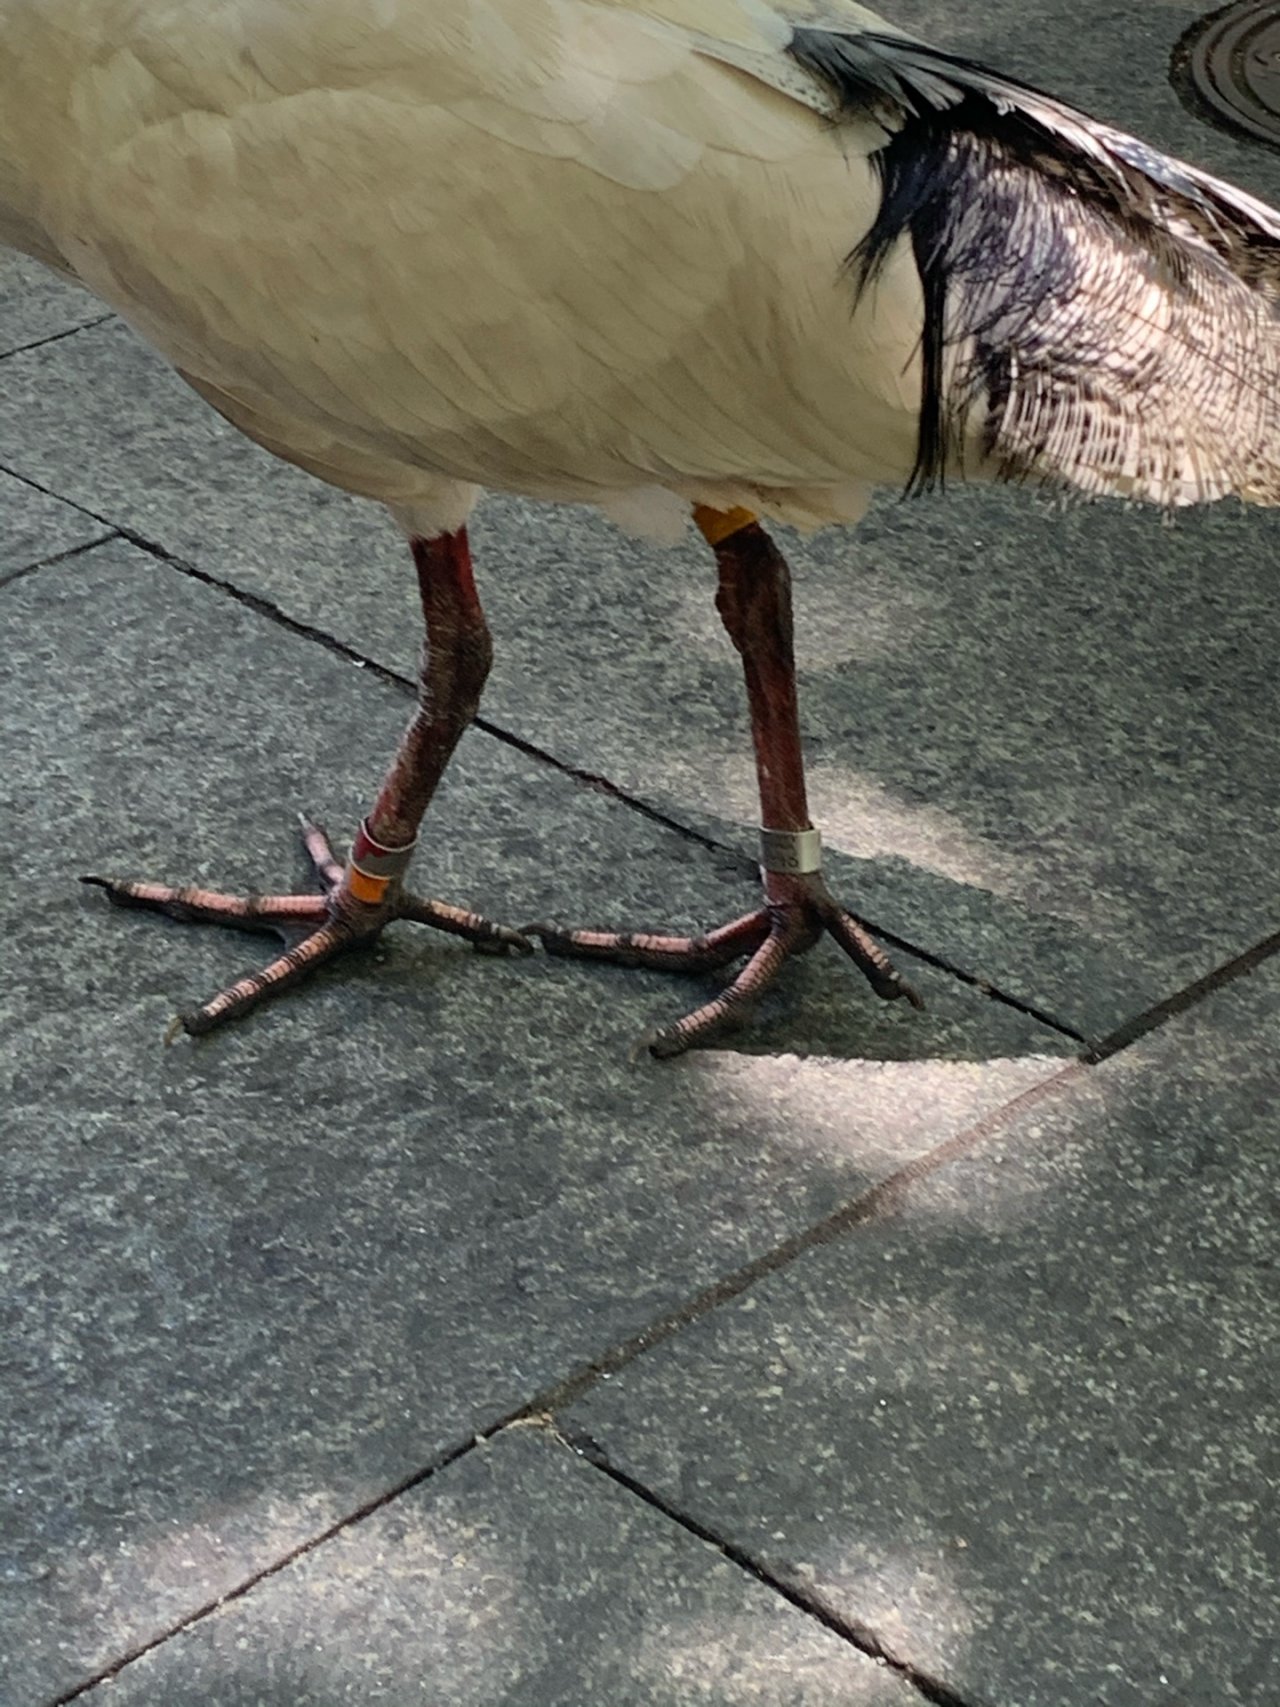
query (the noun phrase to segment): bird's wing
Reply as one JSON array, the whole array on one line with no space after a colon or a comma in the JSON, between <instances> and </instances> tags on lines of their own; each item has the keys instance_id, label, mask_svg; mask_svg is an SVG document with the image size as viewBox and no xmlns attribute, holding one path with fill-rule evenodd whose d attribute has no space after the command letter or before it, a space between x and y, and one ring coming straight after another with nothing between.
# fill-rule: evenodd
<instances>
[{"instance_id":1,"label":"bird's wing","mask_svg":"<svg viewBox=\"0 0 1280 1707\"><path fill-rule=\"evenodd\" d=\"M946 473L980 418L982 455L1006 478L1032 478L1179 505L1233 493L1260 502L1280 503L1280 214L1255 198L1033 88L904 35L860 7L837 0L783 0L791 31L781 58L804 71L829 104L812 103L840 123L877 119L893 134L875 158L883 189L878 215L852 251L855 276L866 285L905 235L911 242L925 298L920 447L915 479L924 483ZM777 57L732 41L722 52L735 65L802 99L792 72L776 70ZM697 0L667 0L662 9L700 16Z\"/></svg>"}]
</instances>

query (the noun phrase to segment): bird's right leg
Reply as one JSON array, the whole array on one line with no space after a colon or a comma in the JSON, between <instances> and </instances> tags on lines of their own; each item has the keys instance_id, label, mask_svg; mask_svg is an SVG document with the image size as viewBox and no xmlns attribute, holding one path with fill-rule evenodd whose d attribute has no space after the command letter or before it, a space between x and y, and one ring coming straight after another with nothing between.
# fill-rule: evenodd
<instances>
[{"instance_id":1,"label":"bird's right leg","mask_svg":"<svg viewBox=\"0 0 1280 1707\"><path fill-rule=\"evenodd\" d=\"M668 1058L735 1025L792 956L805 952L824 934L831 935L883 999L920 1002L861 922L830 895L820 873L820 838L809 817L799 721L789 572L783 556L753 515L745 511L722 512L698 507L694 517L716 556L719 574L717 609L743 665L761 801L763 906L695 938L649 933L568 930L552 925L528 926L550 953L678 972L711 970L744 958L745 965L716 997L647 1040L652 1054Z\"/></svg>"},{"instance_id":2,"label":"bird's right leg","mask_svg":"<svg viewBox=\"0 0 1280 1707\"><path fill-rule=\"evenodd\" d=\"M201 1034L293 985L308 972L352 946L373 939L395 918L432 925L490 952L531 952L532 945L519 933L464 909L411 895L401 885L414 850L419 824L461 735L474 717L491 662L492 644L474 584L466 530L413 542L425 625L418 703L370 813L360 826L346 866L336 858L322 830L303 819L303 837L322 893L242 897L193 888L91 877L84 880L103 888L117 905L156 909L178 920L273 932L284 939L287 952L175 1020L175 1027Z\"/></svg>"}]
</instances>

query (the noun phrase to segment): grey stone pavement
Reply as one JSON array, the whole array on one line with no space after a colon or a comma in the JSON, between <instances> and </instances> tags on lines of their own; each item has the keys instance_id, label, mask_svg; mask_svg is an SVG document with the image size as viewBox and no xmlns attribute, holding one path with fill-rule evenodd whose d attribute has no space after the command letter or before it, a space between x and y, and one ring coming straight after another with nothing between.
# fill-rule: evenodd
<instances>
[{"instance_id":1,"label":"grey stone pavement","mask_svg":"<svg viewBox=\"0 0 1280 1707\"><path fill-rule=\"evenodd\" d=\"M666 1066L628 1058L635 1037L703 997L706 982L558 963L490 961L409 929L221 1035L162 1047L169 1015L254 962L253 940L110 911L75 880L94 870L254 888L298 880L297 809L350 833L406 720L417 635L411 572L387 522L239 441L97 304L14 258L0 261L0 1488L0 1703L504 1706L1273 1707L1280 1698L1279 1204L1280 518L1224 507L1178 521L996 492L878 505L861 531L794 544L804 720L834 885L890 936L928 1011L886 1009L827 951L796 964L743 1037ZM586 514L493 500L473 532L499 659L484 711L427 822L421 886L510 919L699 926L741 910L751 892L752 768L735 660L717 628L706 554L634 544ZM1280 201L1280 158L1199 123L1168 88L1168 55L1195 8L1144 0L1125 10L1053 0L956 10L916 0L893 14L944 44L994 60Z\"/></svg>"}]
</instances>

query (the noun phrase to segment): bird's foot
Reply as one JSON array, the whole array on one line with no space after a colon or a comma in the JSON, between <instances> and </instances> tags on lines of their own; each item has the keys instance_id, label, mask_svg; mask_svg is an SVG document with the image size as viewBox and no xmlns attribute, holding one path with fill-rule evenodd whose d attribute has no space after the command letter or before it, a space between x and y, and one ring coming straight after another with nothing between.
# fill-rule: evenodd
<instances>
[{"instance_id":1,"label":"bird's foot","mask_svg":"<svg viewBox=\"0 0 1280 1707\"><path fill-rule=\"evenodd\" d=\"M208 890L86 876L83 881L103 889L115 905L159 910L178 921L276 933L286 945L286 952L256 973L248 974L197 1008L177 1015L168 1035L170 1039L181 1030L196 1036L241 1015L267 997L276 995L328 960L354 946L372 941L393 920L402 919L429 925L472 942L479 951L530 953L534 947L524 935L469 911L409 894L400 888L399 879L370 878L339 862L324 831L303 817L302 834L321 893L241 897ZM408 850L397 850L390 863L407 863Z\"/></svg>"},{"instance_id":2,"label":"bird's foot","mask_svg":"<svg viewBox=\"0 0 1280 1707\"><path fill-rule=\"evenodd\" d=\"M788 957L807 951L827 932L867 977L875 993L886 1000L905 998L916 1008L924 1007L921 998L898 973L864 926L833 899L818 873L798 875L765 873L766 906L698 937L565 930L545 923L523 927L525 936L537 936L552 955L602 960L620 965L676 972L697 972L720 968L746 955L746 964L719 995L671 1025L642 1040L658 1058L670 1058L743 1022L756 999L774 981Z\"/></svg>"}]
</instances>

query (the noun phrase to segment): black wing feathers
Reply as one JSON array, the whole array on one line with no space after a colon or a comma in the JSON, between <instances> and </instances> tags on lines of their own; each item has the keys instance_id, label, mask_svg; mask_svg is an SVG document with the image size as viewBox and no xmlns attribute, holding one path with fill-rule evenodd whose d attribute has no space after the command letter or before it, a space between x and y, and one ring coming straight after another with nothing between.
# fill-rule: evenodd
<instances>
[{"instance_id":1,"label":"black wing feathers","mask_svg":"<svg viewBox=\"0 0 1280 1707\"><path fill-rule=\"evenodd\" d=\"M1236 493L1261 502L1280 502L1280 216L1260 202L1044 95L961 59L894 36L797 29L789 49L795 60L833 89L842 114L877 117L892 133L874 159L883 187L877 218L849 256L859 289L872 286L889 251L904 237L912 247L924 294L923 384L916 485L929 484L974 455L1002 477L1053 481L1087 492L1115 492L1175 505Z\"/></svg>"}]
</instances>

